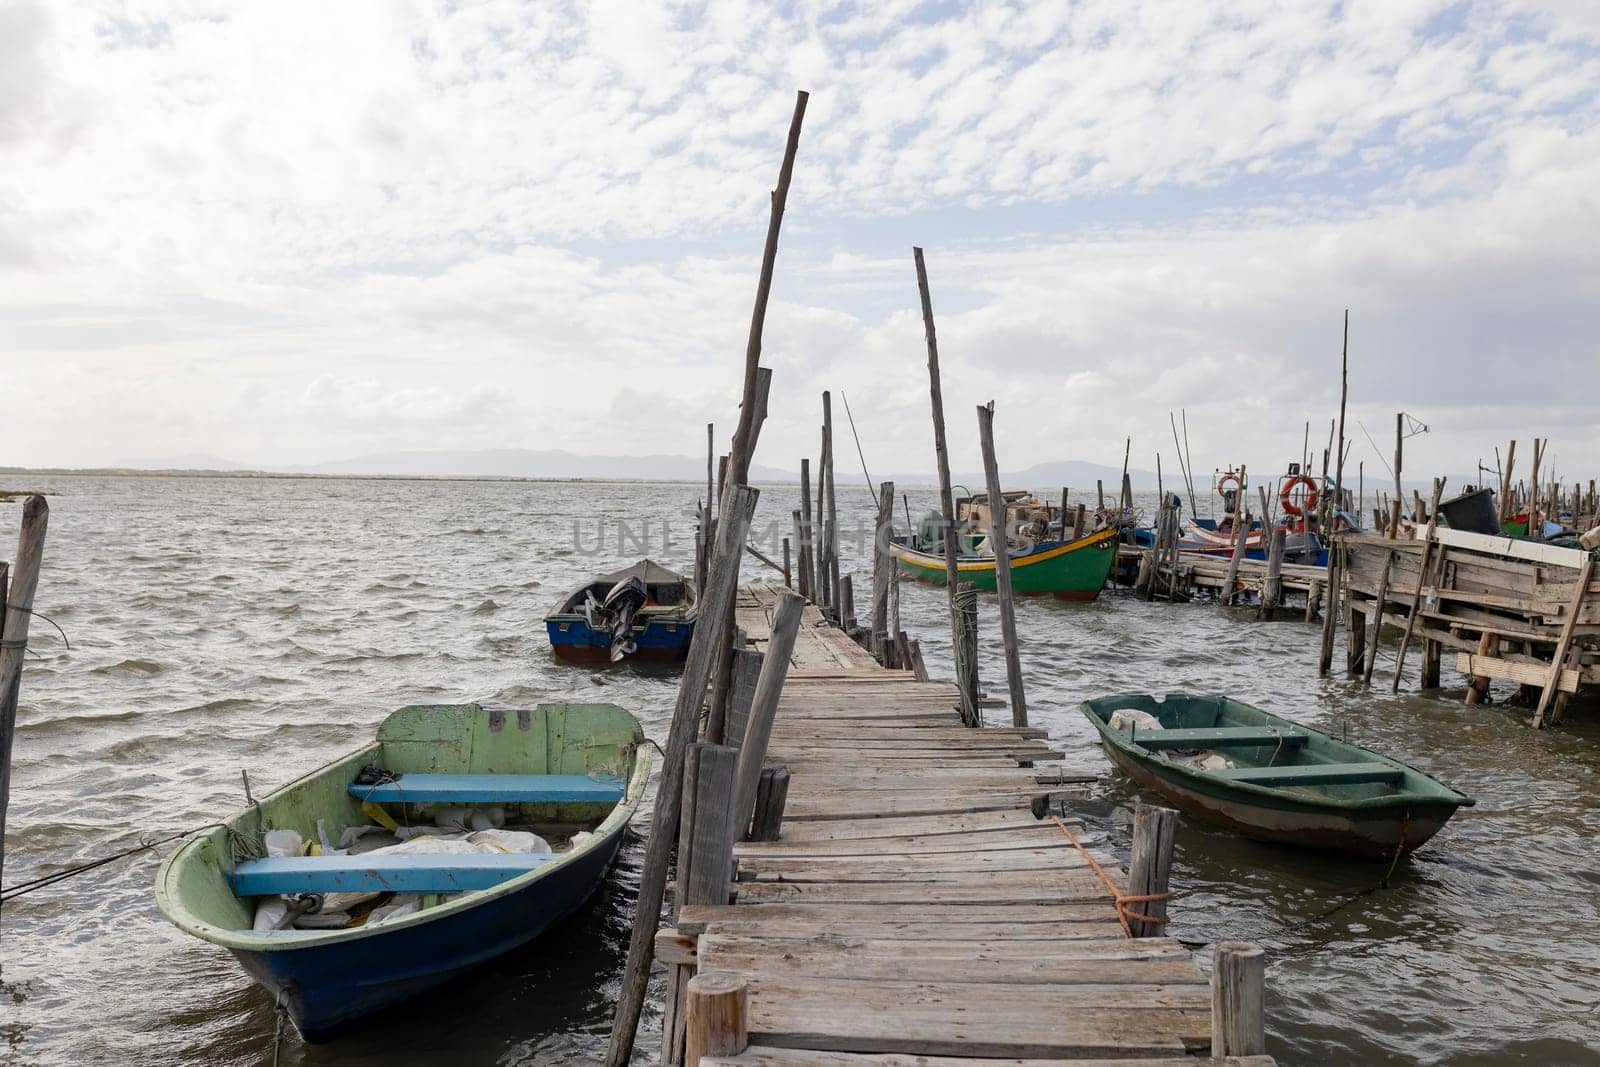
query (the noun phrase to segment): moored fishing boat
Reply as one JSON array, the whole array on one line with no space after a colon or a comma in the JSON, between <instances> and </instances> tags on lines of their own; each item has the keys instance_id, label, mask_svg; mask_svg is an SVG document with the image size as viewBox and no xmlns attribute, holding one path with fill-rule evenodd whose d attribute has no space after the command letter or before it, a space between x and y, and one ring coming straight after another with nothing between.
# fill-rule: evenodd
<instances>
[{"instance_id":1,"label":"moored fishing boat","mask_svg":"<svg viewBox=\"0 0 1600 1067\"><path fill-rule=\"evenodd\" d=\"M180 929L232 952L250 976L275 994L307 1041L325 1041L355 1021L448 982L468 969L532 940L582 905L602 882L647 784L650 760L638 720L616 705L550 704L523 710L490 710L476 705L403 707L384 720L373 742L280 788L234 816L191 837L163 862L156 878L156 899L163 914ZM307 855L272 848L286 840L309 842Z\"/></svg>"},{"instance_id":2,"label":"moored fishing boat","mask_svg":"<svg viewBox=\"0 0 1600 1067\"><path fill-rule=\"evenodd\" d=\"M1016 594L1049 595L1071 600L1094 600L1105 583L1116 560L1118 531L1115 527L1094 532L1074 540L1041 542L1010 555L1012 585ZM890 549L901 571L915 578L943 585L948 578L942 549L935 554L907 544L907 538L896 538ZM995 559L992 554L962 553L957 558L958 581L974 583L980 590L996 590Z\"/></svg>"},{"instance_id":3,"label":"moored fishing boat","mask_svg":"<svg viewBox=\"0 0 1600 1067\"><path fill-rule=\"evenodd\" d=\"M1118 538L1123 525L1120 517L1108 511L1096 512L1091 530L1075 537L1073 526L1063 509L1047 504L1024 490L1003 493L1004 524L1010 541L1009 557L1013 592L1025 595L1052 595L1066 600L1095 600L1116 563ZM996 591L997 585L994 545L989 533L994 526L988 496L967 494L955 499L958 582L970 582L981 590ZM913 532L893 539L889 548L900 572L939 585L947 582L942 519L936 511L927 513Z\"/></svg>"},{"instance_id":4,"label":"moored fishing boat","mask_svg":"<svg viewBox=\"0 0 1600 1067\"><path fill-rule=\"evenodd\" d=\"M1423 845L1460 808L1475 802L1408 765L1227 697L1170 693L1163 698L1141 693L1110 696L1084 702L1081 709L1100 734L1109 759L1137 782L1158 791L1183 810L1255 839L1345 851L1369 859L1386 861Z\"/></svg>"},{"instance_id":5,"label":"moored fishing boat","mask_svg":"<svg viewBox=\"0 0 1600 1067\"><path fill-rule=\"evenodd\" d=\"M553 652L561 659L582 663L615 662L625 658L671 662L686 657L694 627L694 584L685 576L647 559L617 571L595 577L569 593L544 620Z\"/></svg>"}]
</instances>

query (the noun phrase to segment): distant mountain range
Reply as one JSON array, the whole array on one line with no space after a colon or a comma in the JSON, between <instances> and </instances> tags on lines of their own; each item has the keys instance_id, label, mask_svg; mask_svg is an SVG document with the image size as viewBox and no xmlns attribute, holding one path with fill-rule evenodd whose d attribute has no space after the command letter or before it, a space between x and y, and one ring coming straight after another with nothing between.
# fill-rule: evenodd
<instances>
[{"instance_id":1,"label":"distant mountain range","mask_svg":"<svg viewBox=\"0 0 1600 1067\"><path fill-rule=\"evenodd\" d=\"M114 468L123 470L325 475L330 476L481 477L540 479L592 479L701 482L705 477L705 460L681 455L611 456L589 455L560 450L494 449L470 451L409 451L374 454L323 463L260 467L202 453L122 460ZM1120 484L1121 468L1078 461L1062 461L1039 464L1002 475L1008 488L1029 488L1044 493L1066 486L1082 489L1103 481L1109 494ZM755 464L750 472L756 482L798 482L798 473ZM927 471L886 475L899 486L935 485L937 476ZM954 483L981 491L984 478L981 471L953 472ZM1155 488L1156 478L1152 472L1134 469L1128 473L1136 488ZM854 469L840 468L837 480L855 482L859 474Z\"/></svg>"}]
</instances>

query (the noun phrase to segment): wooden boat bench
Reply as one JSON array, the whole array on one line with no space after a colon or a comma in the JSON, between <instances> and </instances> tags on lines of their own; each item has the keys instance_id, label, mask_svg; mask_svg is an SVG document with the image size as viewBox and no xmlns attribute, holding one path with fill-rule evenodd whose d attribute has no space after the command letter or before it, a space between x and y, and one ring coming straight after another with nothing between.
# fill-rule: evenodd
<instances>
[{"instance_id":1,"label":"wooden boat bench","mask_svg":"<svg viewBox=\"0 0 1600 1067\"><path fill-rule=\"evenodd\" d=\"M1305 734L1268 727L1222 727L1218 728L1187 728L1138 731L1131 737L1135 743L1146 749L1205 749L1209 748L1282 745L1285 749L1303 746L1308 738Z\"/></svg>"},{"instance_id":2,"label":"wooden boat bench","mask_svg":"<svg viewBox=\"0 0 1600 1067\"><path fill-rule=\"evenodd\" d=\"M500 804L571 802L619 803L623 798L626 785L620 777L610 776L519 774L457 774L405 773L395 781L378 784L350 784L348 792L361 801L385 804L411 803Z\"/></svg>"},{"instance_id":3,"label":"wooden boat bench","mask_svg":"<svg viewBox=\"0 0 1600 1067\"><path fill-rule=\"evenodd\" d=\"M386 856L379 852L353 856L313 856L258 859L240 863L227 879L237 896L313 893L356 892L443 893L488 889L558 858L552 853L456 854L406 854Z\"/></svg>"},{"instance_id":4,"label":"wooden boat bench","mask_svg":"<svg viewBox=\"0 0 1600 1067\"><path fill-rule=\"evenodd\" d=\"M1371 784L1398 784L1404 776L1403 770L1383 762L1293 765L1279 767L1243 767L1212 772L1218 777L1233 781L1263 786L1293 786Z\"/></svg>"}]
</instances>

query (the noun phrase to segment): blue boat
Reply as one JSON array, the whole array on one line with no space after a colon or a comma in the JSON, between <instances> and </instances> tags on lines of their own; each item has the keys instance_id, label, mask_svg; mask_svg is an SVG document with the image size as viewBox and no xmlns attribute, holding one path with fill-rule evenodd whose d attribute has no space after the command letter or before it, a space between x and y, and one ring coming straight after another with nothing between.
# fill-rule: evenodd
<instances>
[{"instance_id":1,"label":"blue boat","mask_svg":"<svg viewBox=\"0 0 1600 1067\"><path fill-rule=\"evenodd\" d=\"M615 705L552 704L518 711L490 710L477 705L406 707L387 717L372 743L283 787L228 820L189 838L162 864L156 879L156 899L163 914L180 929L232 952L246 971L281 1003L306 1041L325 1042L359 1020L384 1011L538 937L582 905L603 881L649 778L649 751L637 719ZM311 854L263 857L267 831L293 831ZM432 829L436 821L461 819L459 834ZM439 851L407 851L420 838ZM504 825L472 833L465 828L498 821ZM348 854L328 846L334 841L351 842Z\"/></svg>"},{"instance_id":2,"label":"blue boat","mask_svg":"<svg viewBox=\"0 0 1600 1067\"><path fill-rule=\"evenodd\" d=\"M686 657L693 633L695 616L694 585L688 578L646 558L627 568L597 577L570 592L544 620L552 648L557 658L578 663L616 662L625 658L663 662L680 661Z\"/></svg>"}]
</instances>

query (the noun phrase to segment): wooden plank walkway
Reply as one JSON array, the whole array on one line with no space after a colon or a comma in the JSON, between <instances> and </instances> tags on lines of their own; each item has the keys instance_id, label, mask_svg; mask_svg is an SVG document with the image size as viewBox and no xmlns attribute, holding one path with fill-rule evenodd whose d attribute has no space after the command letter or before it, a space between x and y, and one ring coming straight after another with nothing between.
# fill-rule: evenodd
<instances>
[{"instance_id":1,"label":"wooden plank walkway","mask_svg":"<svg viewBox=\"0 0 1600 1067\"><path fill-rule=\"evenodd\" d=\"M1091 782L1094 774L1029 765L1061 757L1039 729L964 729L952 684L916 682L909 672L887 670L808 605L774 728L767 761L793 773L780 841L737 844L733 903L682 908L676 932L663 932L700 969L734 972L748 983L750 1047L740 1055L704 1059L719 1067L811 1067L822 1064L948 1067L1114 1062L1125 1067L1178 1067L1211 1047L1210 989L1188 951L1172 938L1127 939L1105 887L1054 822L1033 815L1063 784ZM760 649L778 589L759 583L741 590L737 621ZM1123 876L1109 855L1095 855L1121 886ZM1271 1058L1251 1057L1225 1062L1266 1067Z\"/></svg>"}]
</instances>

